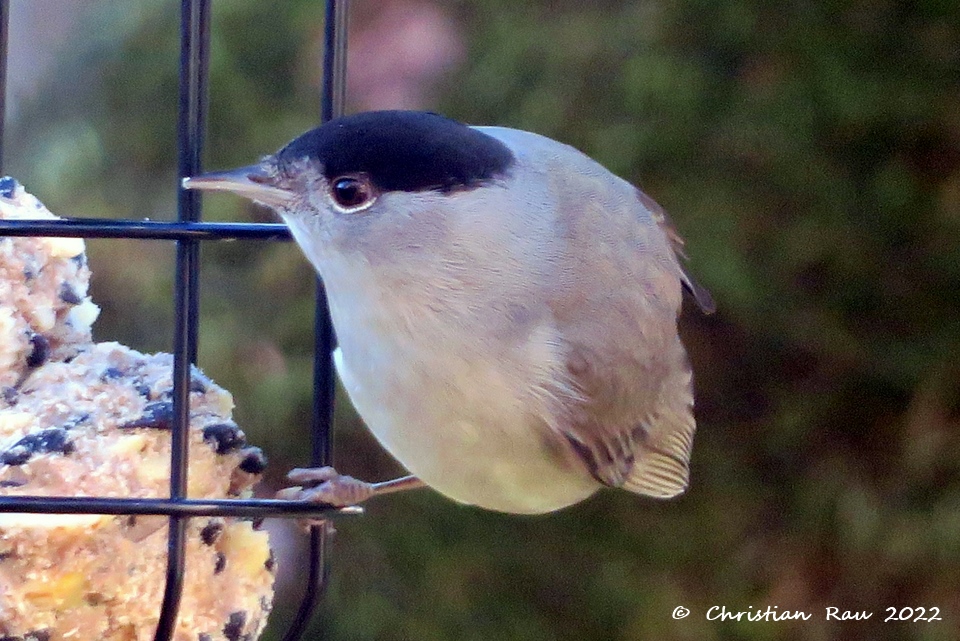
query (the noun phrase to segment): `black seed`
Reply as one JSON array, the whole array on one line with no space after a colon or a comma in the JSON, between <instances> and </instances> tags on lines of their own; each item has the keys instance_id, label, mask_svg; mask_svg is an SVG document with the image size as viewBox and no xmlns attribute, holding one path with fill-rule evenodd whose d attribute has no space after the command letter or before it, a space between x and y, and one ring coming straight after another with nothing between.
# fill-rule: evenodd
<instances>
[{"instance_id":1,"label":"black seed","mask_svg":"<svg viewBox=\"0 0 960 641\"><path fill-rule=\"evenodd\" d=\"M3 176L0 180L0 196L8 199L13 198L16 190L18 186L18 182L13 178L9 176Z\"/></svg>"},{"instance_id":2,"label":"black seed","mask_svg":"<svg viewBox=\"0 0 960 641\"><path fill-rule=\"evenodd\" d=\"M15 554L12 552L0 552L0 562L4 561L11 558L15 558Z\"/></svg>"},{"instance_id":3,"label":"black seed","mask_svg":"<svg viewBox=\"0 0 960 641\"><path fill-rule=\"evenodd\" d=\"M264 470L267 464L267 458L261 449L257 447L252 447L244 450L244 457L240 463L239 468L246 473L255 474L261 474Z\"/></svg>"},{"instance_id":4,"label":"black seed","mask_svg":"<svg viewBox=\"0 0 960 641\"><path fill-rule=\"evenodd\" d=\"M6 401L8 405L12 405L16 404L19 399L19 392L15 387L5 386L2 391L2 398Z\"/></svg>"},{"instance_id":5,"label":"black seed","mask_svg":"<svg viewBox=\"0 0 960 641\"><path fill-rule=\"evenodd\" d=\"M271 549L267 560L265 561L264 566L267 571L273 573L276 568L276 562L275 555L273 549Z\"/></svg>"},{"instance_id":6,"label":"black seed","mask_svg":"<svg viewBox=\"0 0 960 641\"><path fill-rule=\"evenodd\" d=\"M5 479L0 481L0 488L8 488L21 487L26 485L27 481L23 480L17 480Z\"/></svg>"},{"instance_id":7,"label":"black seed","mask_svg":"<svg viewBox=\"0 0 960 641\"><path fill-rule=\"evenodd\" d=\"M224 636L230 641L241 641L243 629L246 623L247 616L246 612L238 611L230 614L228 620L223 629Z\"/></svg>"},{"instance_id":8,"label":"black seed","mask_svg":"<svg viewBox=\"0 0 960 641\"><path fill-rule=\"evenodd\" d=\"M51 637L50 631L46 629L42 630L38 630L29 632L24 636L24 641L49 641Z\"/></svg>"},{"instance_id":9,"label":"black seed","mask_svg":"<svg viewBox=\"0 0 960 641\"><path fill-rule=\"evenodd\" d=\"M120 426L120 428L138 428L171 429L173 422L173 403L168 401L159 401L150 403L145 406L143 413L140 417Z\"/></svg>"},{"instance_id":10,"label":"black seed","mask_svg":"<svg viewBox=\"0 0 960 641\"><path fill-rule=\"evenodd\" d=\"M46 361L49 355L50 347L49 340L41 334L34 334L30 339L33 349L27 359L26 363L28 367L33 368L40 366Z\"/></svg>"},{"instance_id":11,"label":"black seed","mask_svg":"<svg viewBox=\"0 0 960 641\"><path fill-rule=\"evenodd\" d=\"M212 381L195 367L191 371L191 378L189 388L189 392L206 393Z\"/></svg>"},{"instance_id":12,"label":"black seed","mask_svg":"<svg viewBox=\"0 0 960 641\"><path fill-rule=\"evenodd\" d=\"M117 379L124 376L124 372L120 369L116 367L107 367L103 372L100 377L101 381L105 381L113 379Z\"/></svg>"},{"instance_id":13,"label":"black seed","mask_svg":"<svg viewBox=\"0 0 960 641\"><path fill-rule=\"evenodd\" d=\"M70 305L78 305L84 300L73 287L65 281L61 286L59 293L60 300Z\"/></svg>"},{"instance_id":14,"label":"black seed","mask_svg":"<svg viewBox=\"0 0 960 641\"><path fill-rule=\"evenodd\" d=\"M209 546L214 544L219 537L223 529L223 524L220 522L211 520L202 528L200 533L201 539L204 544Z\"/></svg>"},{"instance_id":15,"label":"black seed","mask_svg":"<svg viewBox=\"0 0 960 641\"><path fill-rule=\"evenodd\" d=\"M198 637L198 641L213 641L212 637L209 634L205 633L199 633Z\"/></svg>"},{"instance_id":16,"label":"black seed","mask_svg":"<svg viewBox=\"0 0 960 641\"><path fill-rule=\"evenodd\" d=\"M202 432L204 441L215 447L216 454L225 454L239 449L246 445L245 436L235 423L229 422L209 425L203 428Z\"/></svg>"},{"instance_id":17,"label":"black seed","mask_svg":"<svg viewBox=\"0 0 960 641\"><path fill-rule=\"evenodd\" d=\"M225 555L221 552L217 552L215 556L214 575L219 574L225 569L226 565L226 559Z\"/></svg>"},{"instance_id":18,"label":"black seed","mask_svg":"<svg viewBox=\"0 0 960 641\"><path fill-rule=\"evenodd\" d=\"M0 456L0 462L6 465L16 466L24 464L29 460L33 453L25 448L17 448L16 446L9 449Z\"/></svg>"},{"instance_id":19,"label":"black seed","mask_svg":"<svg viewBox=\"0 0 960 641\"><path fill-rule=\"evenodd\" d=\"M70 454L75 450L75 446L67 437L67 430L58 427L46 429L36 433L27 435L21 439L0 456L0 463L13 466L25 464L34 454L45 453L53 453Z\"/></svg>"},{"instance_id":20,"label":"black seed","mask_svg":"<svg viewBox=\"0 0 960 641\"><path fill-rule=\"evenodd\" d=\"M88 605L93 606L97 606L106 603L106 599L103 594L99 593L88 593L84 595L84 600Z\"/></svg>"},{"instance_id":21,"label":"black seed","mask_svg":"<svg viewBox=\"0 0 960 641\"><path fill-rule=\"evenodd\" d=\"M135 527L137 522L137 515L128 515L125 519L125 525L128 527Z\"/></svg>"},{"instance_id":22,"label":"black seed","mask_svg":"<svg viewBox=\"0 0 960 641\"><path fill-rule=\"evenodd\" d=\"M89 421L91 416L89 413L83 413L65 422L62 427L67 430L72 429Z\"/></svg>"}]
</instances>

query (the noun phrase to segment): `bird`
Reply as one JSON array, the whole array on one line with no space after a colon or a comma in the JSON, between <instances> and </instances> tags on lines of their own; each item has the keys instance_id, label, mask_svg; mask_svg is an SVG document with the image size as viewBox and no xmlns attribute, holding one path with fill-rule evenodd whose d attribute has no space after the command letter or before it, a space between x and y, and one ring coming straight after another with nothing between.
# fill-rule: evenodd
<instances>
[{"instance_id":1,"label":"bird","mask_svg":"<svg viewBox=\"0 0 960 641\"><path fill-rule=\"evenodd\" d=\"M692 369L676 328L685 288L706 314L716 308L710 293L694 281L683 263L683 241L655 200L571 146L531 132L502 127L471 126L432 112L394 110L356 113L332 119L250 166L184 178L183 188L234 193L275 210L323 281L337 341L334 362L339 378L361 418L382 445L411 475L381 483L365 483L328 467L295 469L287 476L298 485L280 491L277 497L342 506L398 490L427 486L460 503L511 514L543 514L574 505L607 486L666 500L687 490L695 428Z\"/></svg>"}]
</instances>

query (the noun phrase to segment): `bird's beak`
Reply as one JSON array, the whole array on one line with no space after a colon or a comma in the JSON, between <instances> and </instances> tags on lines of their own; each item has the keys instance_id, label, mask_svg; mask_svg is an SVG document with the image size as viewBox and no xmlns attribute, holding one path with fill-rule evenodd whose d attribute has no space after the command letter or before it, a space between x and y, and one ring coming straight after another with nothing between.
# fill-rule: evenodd
<instances>
[{"instance_id":1,"label":"bird's beak","mask_svg":"<svg viewBox=\"0 0 960 641\"><path fill-rule=\"evenodd\" d=\"M281 207L290 203L294 196L293 192L276 186L274 180L258 164L225 171L205 173L198 176L184 178L182 182L183 188L210 191L230 192L271 207Z\"/></svg>"}]
</instances>

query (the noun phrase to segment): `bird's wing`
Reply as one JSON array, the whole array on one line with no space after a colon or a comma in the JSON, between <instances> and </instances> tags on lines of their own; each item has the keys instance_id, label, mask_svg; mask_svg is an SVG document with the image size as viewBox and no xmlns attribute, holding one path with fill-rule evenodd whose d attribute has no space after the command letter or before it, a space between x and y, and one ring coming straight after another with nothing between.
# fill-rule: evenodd
<instances>
[{"instance_id":1,"label":"bird's wing","mask_svg":"<svg viewBox=\"0 0 960 641\"><path fill-rule=\"evenodd\" d=\"M580 208L567 234L578 263L576 282L552 302L553 317L564 340L570 387L578 392L580 399L568 404L569 413L557 428L597 481L661 499L682 493L688 484L689 462L695 429L691 368L677 333L676 320L680 304L681 283L692 290L703 307L710 308L713 301L682 272L674 255L680 238L671 231L660 208L646 196L632 203L615 199L568 205ZM651 216L637 210L642 206Z\"/></svg>"},{"instance_id":2,"label":"bird's wing","mask_svg":"<svg viewBox=\"0 0 960 641\"><path fill-rule=\"evenodd\" d=\"M692 373L678 338L675 347L663 364L639 375L653 374L661 376L659 387L648 404L641 398L630 399L624 396L632 384L622 378L630 374L595 363L586 369L579 355L572 356L579 363L570 368L574 384L584 395L582 403L572 417L561 429L562 434L593 476L603 484L658 498L670 498L683 492L688 485L689 463L696 426L693 413Z\"/></svg>"},{"instance_id":3,"label":"bird's wing","mask_svg":"<svg viewBox=\"0 0 960 641\"><path fill-rule=\"evenodd\" d=\"M669 498L684 492L689 483L689 464L696 427L693 411L693 392L691 368L678 338L673 364L664 380L654 408L641 424L641 434L636 440L636 454L634 463L622 487L631 491L658 498Z\"/></svg>"},{"instance_id":4,"label":"bird's wing","mask_svg":"<svg viewBox=\"0 0 960 641\"><path fill-rule=\"evenodd\" d=\"M679 234L666 212L657 202L638 188L637 195L640 202L650 213L652 218L663 231L669 241L674 253L680 258L686 260L687 256L684 249L685 241ZM696 282L682 263L680 263L683 284L694 298L703 313L710 314L716 310L715 303L710 292Z\"/></svg>"}]
</instances>

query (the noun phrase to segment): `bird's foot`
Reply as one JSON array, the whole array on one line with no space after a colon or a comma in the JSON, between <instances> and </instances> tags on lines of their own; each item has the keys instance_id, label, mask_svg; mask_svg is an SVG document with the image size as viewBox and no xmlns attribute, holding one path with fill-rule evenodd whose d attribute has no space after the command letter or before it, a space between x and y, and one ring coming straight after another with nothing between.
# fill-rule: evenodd
<instances>
[{"instance_id":1,"label":"bird's foot","mask_svg":"<svg viewBox=\"0 0 960 641\"><path fill-rule=\"evenodd\" d=\"M369 483L338 473L334 468L327 466L316 468L295 468L288 473L287 478L298 485L280 490L276 495L277 499L307 501L341 507L356 505L374 496L423 487L424 483L414 476L407 476L383 482Z\"/></svg>"},{"instance_id":2,"label":"bird's foot","mask_svg":"<svg viewBox=\"0 0 960 641\"><path fill-rule=\"evenodd\" d=\"M374 485L339 473L331 466L315 468L295 468L288 473L287 478L298 485L280 490L276 495L277 499L306 501L340 507L355 505L368 499L377 493Z\"/></svg>"}]
</instances>

